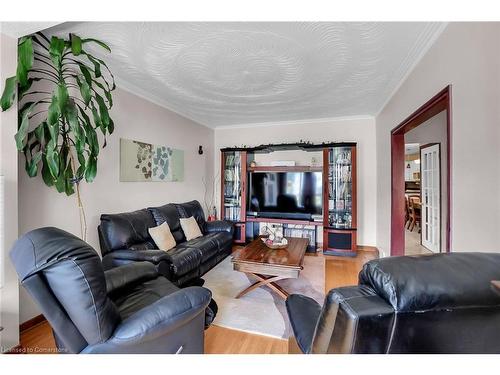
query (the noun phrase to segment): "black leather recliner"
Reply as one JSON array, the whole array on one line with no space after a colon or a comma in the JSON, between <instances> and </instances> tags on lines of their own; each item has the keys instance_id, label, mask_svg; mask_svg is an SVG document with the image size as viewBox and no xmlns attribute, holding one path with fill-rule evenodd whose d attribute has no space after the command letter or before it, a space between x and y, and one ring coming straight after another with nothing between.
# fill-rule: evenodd
<instances>
[{"instance_id":1,"label":"black leather recliner","mask_svg":"<svg viewBox=\"0 0 500 375\"><path fill-rule=\"evenodd\" d=\"M183 286L202 276L222 260L231 254L233 237L233 223L226 221L220 221L206 222L202 208L198 201L192 201L187 203L171 204L125 213L101 215L101 222L98 229L101 250L105 269L137 261L147 261L153 263L159 272L178 285ZM147 229L160 225L166 220L176 241L176 247L166 252L158 250ZM194 216L204 236L188 241L185 237L180 225L180 218L187 218Z\"/></svg>"},{"instance_id":2,"label":"black leather recliner","mask_svg":"<svg viewBox=\"0 0 500 375\"><path fill-rule=\"evenodd\" d=\"M205 311L211 300L211 292L207 289L199 287L180 289L158 273L154 265L148 262L138 262L104 271L98 254L87 243L60 229L49 227L34 230L20 237L9 253L22 284L38 304L53 330L57 347L61 353L204 353L204 339Z\"/></svg>"},{"instance_id":3,"label":"black leather recliner","mask_svg":"<svg viewBox=\"0 0 500 375\"><path fill-rule=\"evenodd\" d=\"M384 258L366 263L360 273L358 286L336 288L329 292L322 307L312 299L301 295L290 295L285 303L297 344L303 353L500 353L500 296L491 289L490 281L500 279L500 254L484 253L453 253L413 257L409 256Z\"/></svg>"}]
</instances>

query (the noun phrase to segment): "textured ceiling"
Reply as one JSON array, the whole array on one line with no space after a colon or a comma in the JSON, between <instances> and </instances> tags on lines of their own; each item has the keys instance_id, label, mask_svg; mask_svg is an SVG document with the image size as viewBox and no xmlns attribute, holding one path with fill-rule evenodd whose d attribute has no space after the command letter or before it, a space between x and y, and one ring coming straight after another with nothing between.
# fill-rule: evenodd
<instances>
[{"instance_id":1,"label":"textured ceiling","mask_svg":"<svg viewBox=\"0 0 500 375\"><path fill-rule=\"evenodd\" d=\"M117 84L202 124L213 127L255 123L292 121L353 116L371 116L377 113L410 69L443 28L441 23L313 23L278 22L264 23L239 22L235 23L185 23L89 22L83 23L66 23L49 29L48 33L65 34L71 31L82 36L101 39L110 45L112 54L105 57L117 78Z\"/></svg>"}]
</instances>

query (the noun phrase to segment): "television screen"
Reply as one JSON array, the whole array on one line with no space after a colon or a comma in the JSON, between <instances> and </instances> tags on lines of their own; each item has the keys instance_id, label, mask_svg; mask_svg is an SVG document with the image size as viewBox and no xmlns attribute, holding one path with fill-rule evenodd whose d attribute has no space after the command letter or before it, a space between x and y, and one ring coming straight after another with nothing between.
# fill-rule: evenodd
<instances>
[{"instance_id":1,"label":"television screen","mask_svg":"<svg viewBox=\"0 0 500 375\"><path fill-rule=\"evenodd\" d=\"M247 211L251 214L256 214L263 217L301 217L305 218L315 214L316 215L322 214L322 172L255 172L249 174L249 184L247 204Z\"/></svg>"}]
</instances>

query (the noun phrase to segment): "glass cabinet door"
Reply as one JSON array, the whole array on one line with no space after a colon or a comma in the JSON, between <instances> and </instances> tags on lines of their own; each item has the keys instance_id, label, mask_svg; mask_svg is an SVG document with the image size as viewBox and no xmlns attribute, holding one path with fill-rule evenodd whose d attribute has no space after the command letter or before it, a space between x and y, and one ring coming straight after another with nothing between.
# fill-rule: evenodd
<instances>
[{"instance_id":1,"label":"glass cabinet door","mask_svg":"<svg viewBox=\"0 0 500 375\"><path fill-rule=\"evenodd\" d=\"M353 228L353 205L352 164L352 151L351 147L334 147L329 150L328 185L328 223L329 227L337 229L349 229Z\"/></svg>"},{"instance_id":2,"label":"glass cabinet door","mask_svg":"<svg viewBox=\"0 0 500 375\"><path fill-rule=\"evenodd\" d=\"M241 216L242 202L242 163L241 152L235 151L223 152L223 175L222 177L224 181L223 188L223 219L233 221L239 221Z\"/></svg>"}]
</instances>

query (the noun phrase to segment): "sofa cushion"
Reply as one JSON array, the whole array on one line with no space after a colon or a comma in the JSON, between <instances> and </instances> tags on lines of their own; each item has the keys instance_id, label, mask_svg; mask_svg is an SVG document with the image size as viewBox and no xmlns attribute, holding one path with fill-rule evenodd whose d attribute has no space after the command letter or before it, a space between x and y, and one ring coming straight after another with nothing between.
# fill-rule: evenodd
<instances>
[{"instance_id":1,"label":"sofa cushion","mask_svg":"<svg viewBox=\"0 0 500 375\"><path fill-rule=\"evenodd\" d=\"M114 214L101 214L101 223L99 229L102 255L104 255L110 251L121 249L132 248L139 243L141 249L154 249L155 246L149 234L148 229L157 225L156 224L150 212L146 209L136 211Z\"/></svg>"},{"instance_id":2,"label":"sofa cushion","mask_svg":"<svg viewBox=\"0 0 500 375\"><path fill-rule=\"evenodd\" d=\"M213 257L216 257L219 251L219 245L217 239L217 233L212 233L186 242L182 245L198 250L200 252L202 261L203 262Z\"/></svg>"},{"instance_id":3,"label":"sofa cushion","mask_svg":"<svg viewBox=\"0 0 500 375\"><path fill-rule=\"evenodd\" d=\"M427 256L409 256L384 258L370 261L364 265L359 277L360 284L370 286L398 312L422 311L471 306L500 306L500 295L494 293L490 286L491 280L500 280L500 254L490 253L450 253Z\"/></svg>"},{"instance_id":4,"label":"sofa cushion","mask_svg":"<svg viewBox=\"0 0 500 375\"><path fill-rule=\"evenodd\" d=\"M177 276L183 275L193 270L198 268L202 261L201 260L202 258L201 253L198 249L190 247L185 246L185 244L181 244L172 249L166 252L170 262L172 263L172 267L175 274Z\"/></svg>"},{"instance_id":5,"label":"sofa cushion","mask_svg":"<svg viewBox=\"0 0 500 375\"><path fill-rule=\"evenodd\" d=\"M203 235L197 222L194 217L191 217L187 218L181 218L180 220L182 229L186 238L186 241L189 241L193 239L201 237Z\"/></svg>"},{"instance_id":6,"label":"sofa cushion","mask_svg":"<svg viewBox=\"0 0 500 375\"><path fill-rule=\"evenodd\" d=\"M185 237L180 224L179 218L179 214L175 205L173 204L167 204L162 206L156 207L151 207L147 209L150 211L156 225L161 225L165 220L168 224L171 232L175 239L177 244L181 243L185 241Z\"/></svg>"},{"instance_id":7,"label":"sofa cushion","mask_svg":"<svg viewBox=\"0 0 500 375\"><path fill-rule=\"evenodd\" d=\"M167 251L175 247L176 246L176 242L171 232L167 222L166 221L157 227L149 228L149 232L156 245L160 250Z\"/></svg>"},{"instance_id":8,"label":"sofa cushion","mask_svg":"<svg viewBox=\"0 0 500 375\"><path fill-rule=\"evenodd\" d=\"M194 217L197 222L202 233L206 233L206 229L205 227L206 223L204 213L202 208L199 202L195 200L188 202L184 203L174 204L180 217L185 218Z\"/></svg>"},{"instance_id":9,"label":"sofa cushion","mask_svg":"<svg viewBox=\"0 0 500 375\"><path fill-rule=\"evenodd\" d=\"M180 289L164 277L156 277L158 278L143 282L139 282L134 286L128 287L122 292L118 291L115 293L110 294L110 297L118 308L118 309L123 320L145 307L150 305L165 296L175 292Z\"/></svg>"}]
</instances>

